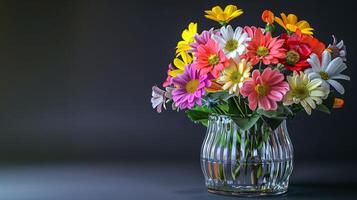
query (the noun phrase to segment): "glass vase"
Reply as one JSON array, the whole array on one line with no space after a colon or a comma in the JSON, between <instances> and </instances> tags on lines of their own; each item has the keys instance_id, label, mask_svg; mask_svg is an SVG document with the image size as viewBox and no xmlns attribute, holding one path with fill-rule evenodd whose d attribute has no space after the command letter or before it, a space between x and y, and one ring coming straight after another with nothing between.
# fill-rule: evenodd
<instances>
[{"instance_id":1,"label":"glass vase","mask_svg":"<svg viewBox=\"0 0 357 200\"><path fill-rule=\"evenodd\" d=\"M256 123L253 127L248 130L242 130L230 117L222 115L211 115L208 121L208 125L206 135L201 150L201 166L208 191L212 193L228 195L251 196L276 195L287 192L289 182L289 178L293 169L293 148L288 133L285 120L274 131L266 123Z\"/></svg>"}]
</instances>

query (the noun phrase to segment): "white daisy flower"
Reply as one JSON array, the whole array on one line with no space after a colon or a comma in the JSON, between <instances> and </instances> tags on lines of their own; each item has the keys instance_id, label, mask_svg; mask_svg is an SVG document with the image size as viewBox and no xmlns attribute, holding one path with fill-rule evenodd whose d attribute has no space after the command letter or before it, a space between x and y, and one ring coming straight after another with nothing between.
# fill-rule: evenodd
<instances>
[{"instance_id":1,"label":"white daisy flower","mask_svg":"<svg viewBox=\"0 0 357 200\"><path fill-rule=\"evenodd\" d=\"M235 58L241 55L245 52L248 40L249 42L251 38L249 38L247 33L245 32L244 31L242 27L237 27L234 32L233 29L230 25L227 26L223 26L220 30L221 35L212 35L212 37L215 41L219 43L219 47L223 50L227 58Z\"/></svg>"},{"instance_id":2,"label":"white daisy flower","mask_svg":"<svg viewBox=\"0 0 357 200\"><path fill-rule=\"evenodd\" d=\"M322 62L321 62L316 54L311 54L309 59L307 60L310 64L312 68L305 70L305 73L308 75L309 79L321 79L322 81L322 86L325 87L329 88L330 84L334 89L341 94L344 94L345 91L343 86L338 82L335 80L341 79L346 80L350 80L350 77L340 73L343 72L347 67L345 63L344 63L342 58L340 57L334 58L331 62L331 55L329 51L325 50L322 55Z\"/></svg>"}]
</instances>

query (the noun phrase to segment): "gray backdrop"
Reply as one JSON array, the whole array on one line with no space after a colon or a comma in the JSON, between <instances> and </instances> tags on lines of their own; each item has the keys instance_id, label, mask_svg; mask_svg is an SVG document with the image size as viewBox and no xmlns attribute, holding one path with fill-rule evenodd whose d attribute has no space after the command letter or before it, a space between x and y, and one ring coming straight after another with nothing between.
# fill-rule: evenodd
<instances>
[{"instance_id":1,"label":"gray backdrop","mask_svg":"<svg viewBox=\"0 0 357 200\"><path fill-rule=\"evenodd\" d=\"M138 160L175 161L184 160L198 162L200 148L205 132L204 128L189 121L183 112L177 113L170 111L158 115L152 110L150 102L151 86L155 84L160 85L166 76L167 64L174 58L174 49L182 31L190 21L198 22L199 30L207 29L217 24L203 18L203 10L211 8L217 1L132 1L0 1L0 154L2 162L71 161L101 160L116 161ZM282 11L295 13L302 18L308 20L316 30L314 35L328 44L332 40L331 33L344 40L348 50L348 68L345 73L352 77L352 81L344 84L347 92L344 109L336 110L331 116L315 112L310 118L300 115L288 123L297 161L329 161L345 163L356 161L355 153L357 149L355 126L357 101L354 82L356 74L355 58L357 42L355 34L356 7L350 0L338 4L334 1L219 1L221 5L233 2L244 8L245 14L233 21L233 25L263 25L260 19L260 14L265 8L269 8L277 14Z\"/></svg>"}]
</instances>

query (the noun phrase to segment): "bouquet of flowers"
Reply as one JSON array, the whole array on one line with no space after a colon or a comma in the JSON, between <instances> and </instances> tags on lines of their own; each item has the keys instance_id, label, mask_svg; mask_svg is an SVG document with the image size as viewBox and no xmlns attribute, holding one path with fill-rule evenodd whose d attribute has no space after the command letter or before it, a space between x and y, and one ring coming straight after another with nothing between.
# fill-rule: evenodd
<instances>
[{"instance_id":1,"label":"bouquet of flowers","mask_svg":"<svg viewBox=\"0 0 357 200\"><path fill-rule=\"evenodd\" d=\"M184 110L191 120L207 125L207 120L210 114L225 115L231 117L241 129L249 129L259 121L267 124L274 130L283 120L294 115L298 112L303 111L310 115L315 110L330 113L331 109L343 107L344 99L336 98L345 92L340 80L350 80L349 76L342 74L346 67L346 48L342 40L338 42L333 35L333 42L327 46L313 35L314 30L307 21L298 19L297 15L281 13L280 16L274 16L273 12L265 10L261 17L266 27L247 26L234 28L228 23L244 13L234 5L228 5L223 9L218 6L206 11L205 17L218 22L220 28L212 28L198 32L196 23L191 22L182 33L182 40L177 43L175 57L172 64L168 65L167 77L163 84L165 91L156 86L152 86L152 106L160 113L167 103L171 103L173 110Z\"/></svg>"}]
</instances>

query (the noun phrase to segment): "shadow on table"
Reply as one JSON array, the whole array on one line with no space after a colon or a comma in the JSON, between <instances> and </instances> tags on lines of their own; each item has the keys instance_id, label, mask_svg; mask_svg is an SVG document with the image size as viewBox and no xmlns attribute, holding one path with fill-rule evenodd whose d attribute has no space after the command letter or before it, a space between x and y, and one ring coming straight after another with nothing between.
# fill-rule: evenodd
<instances>
[{"instance_id":1,"label":"shadow on table","mask_svg":"<svg viewBox=\"0 0 357 200\"><path fill-rule=\"evenodd\" d=\"M351 198L356 199L357 192L356 189L357 184L355 183L341 183L337 184L331 183L330 184L324 183L302 183L300 184L292 184L289 189L288 193L281 197L282 199L286 198L287 199L348 199L346 198L353 199Z\"/></svg>"},{"instance_id":2,"label":"shadow on table","mask_svg":"<svg viewBox=\"0 0 357 200\"><path fill-rule=\"evenodd\" d=\"M263 197L257 199L267 199L265 200L272 199L290 200L319 199L344 199L342 200L351 199L356 199L357 193L357 184L345 183L333 184L321 183L302 183L298 184L292 184L289 188L288 193L279 196ZM176 191L177 194L181 195L185 199L188 197L194 199L201 199L203 200L208 199L212 200L219 199L253 199L251 198L247 198L217 195L208 193L202 188L192 188L192 189Z\"/></svg>"}]
</instances>

